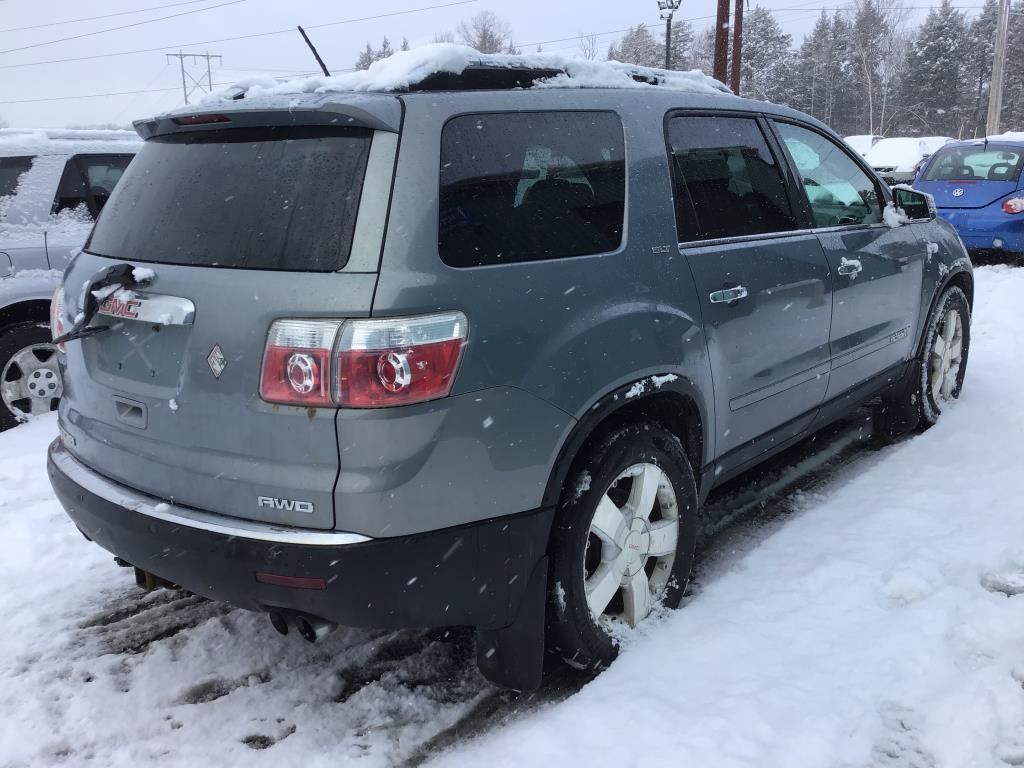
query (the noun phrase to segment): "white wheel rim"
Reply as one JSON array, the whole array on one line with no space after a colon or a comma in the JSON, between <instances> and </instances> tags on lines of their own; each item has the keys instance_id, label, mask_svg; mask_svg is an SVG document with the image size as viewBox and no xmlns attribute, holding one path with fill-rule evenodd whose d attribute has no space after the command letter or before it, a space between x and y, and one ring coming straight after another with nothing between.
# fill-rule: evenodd
<instances>
[{"instance_id":1,"label":"white wheel rim","mask_svg":"<svg viewBox=\"0 0 1024 768\"><path fill-rule=\"evenodd\" d=\"M52 344L41 343L27 346L15 353L6 364L0 376L0 393L4 406L19 419L50 412L62 394L63 389L57 361L56 349Z\"/></svg>"},{"instance_id":2,"label":"white wheel rim","mask_svg":"<svg viewBox=\"0 0 1024 768\"><path fill-rule=\"evenodd\" d=\"M584 587L588 606L594 619L599 621L602 616L623 621L633 628L645 618L667 587L675 557L679 533L679 514L675 492L669 479L659 467L649 463L640 463L627 468L611 484L599 501L589 528L584 565ZM621 595L621 608L616 600Z\"/></svg>"},{"instance_id":3,"label":"white wheel rim","mask_svg":"<svg viewBox=\"0 0 1024 768\"><path fill-rule=\"evenodd\" d=\"M929 361L929 388L933 402L939 403L953 399L956 388L963 357L963 326L960 313L952 308L944 316L937 330Z\"/></svg>"}]
</instances>

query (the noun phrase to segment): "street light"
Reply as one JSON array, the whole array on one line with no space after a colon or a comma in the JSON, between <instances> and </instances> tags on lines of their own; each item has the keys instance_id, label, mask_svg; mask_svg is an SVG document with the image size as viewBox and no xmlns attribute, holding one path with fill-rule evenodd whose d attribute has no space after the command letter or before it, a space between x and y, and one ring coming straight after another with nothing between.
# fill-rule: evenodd
<instances>
[{"instance_id":1,"label":"street light","mask_svg":"<svg viewBox=\"0 0 1024 768\"><path fill-rule=\"evenodd\" d=\"M658 5L660 12L660 18L666 22L665 43L665 69L671 69L671 32L672 20L674 13L680 6L682 0L658 0Z\"/></svg>"}]
</instances>

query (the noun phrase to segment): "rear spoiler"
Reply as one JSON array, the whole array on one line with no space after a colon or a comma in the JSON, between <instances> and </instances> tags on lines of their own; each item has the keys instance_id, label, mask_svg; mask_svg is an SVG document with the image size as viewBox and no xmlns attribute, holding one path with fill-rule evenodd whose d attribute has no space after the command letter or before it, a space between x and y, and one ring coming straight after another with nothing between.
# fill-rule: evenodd
<instances>
[{"instance_id":1,"label":"rear spoiler","mask_svg":"<svg viewBox=\"0 0 1024 768\"><path fill-rule=\"evenodd\" d=\"M162 135L243 127L293 126L328 126L362 128L399 133L402 115L402 103L393 95L334 93L298 99L292 98L290 103L282 101L281 97L263 99L227 100L212 101L199 108L179 111L133 122L136 132L144 139Z\"/></svg>"}]
</instances>

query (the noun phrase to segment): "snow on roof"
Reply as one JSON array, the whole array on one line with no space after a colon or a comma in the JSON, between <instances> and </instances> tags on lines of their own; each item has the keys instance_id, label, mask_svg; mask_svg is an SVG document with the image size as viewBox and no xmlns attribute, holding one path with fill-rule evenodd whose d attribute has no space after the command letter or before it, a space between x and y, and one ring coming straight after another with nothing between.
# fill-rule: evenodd
<instances>
[{"instance_id":1,"label":"snow on roof","mask_svg":"<svg viewBox=\"0 0 1024 768\"><path fill-rule=\"evenodd\" d=\"M141 140L134 131L113 129L0 129L0 156L27 155L70 154L81 152L131 152L138 149L131 144L138 144Z\"/></svg>"},{"instance_id":2,"label":"snow on roof","mask_svg":"<svg viewBox=\"0 0 1024 768\"><path fill-rule=\"evenodd\" d=\"M1007 140L1012 141L1024 141L1024 131L1009 131L999 134L991 135L987 137L989 141Z\"/></svg>"},{"instance_id":3,"label":"snow on roof","mask_svg":"<svg viewBox=\"0 0 1024 768\"><path fill-rule=\"evenodd\" d=\"M697 70L683 72L650 68L610 61L594 61L548 53L520 55L498 54L483 54L467 46L442 43L426 45L407 51L400 51L371 65L369 69L326 77L320 76L287 80L260 78L245 80L207 98L204 103L246 97L358 91L367 92L406 91L431 75L443 73L458 75L470 67L559 70L558 74L535 81L534 88L644 88L657 87L706 94L731 93L725 85ZM648 79L652 82L638 82L633 75Z\"/></svg>"},{"instance_id":4,"label":"snow on roof","mask_svg":"<svg viewBox=\"0 0 1024 768\"><path fill-rule=\"evenodd\" d=\"M867 162L874 167L895 167L899 171L911 171L924 156L933 154L938 148L955 139L941 136L930 136L928 137L896 137L883 139L869 149L865 155Z\"/></svg>"}]
</instances>

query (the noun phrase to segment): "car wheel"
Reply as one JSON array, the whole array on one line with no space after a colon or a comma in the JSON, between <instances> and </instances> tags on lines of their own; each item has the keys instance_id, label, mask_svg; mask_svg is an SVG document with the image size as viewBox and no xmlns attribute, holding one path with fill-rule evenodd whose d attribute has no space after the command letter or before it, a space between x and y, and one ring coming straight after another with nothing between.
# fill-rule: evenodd
<instances>
[{"instance_id":1,"label":"car wheel","mask_svg":"<svg viewBox=\"0 0 1024 768\"><path fill-rule=\"evenodd\" d=\"M966 296L960 288L952 287L944 292L932 313L925 334L923 353L919 361L919 374L917 382L921 405L921 426L926 428L936 423L944 407L959 397L966 371L970 341L970 307Z\"/></svg>"},{"instance_id":2,"label":"car wheel","mask_svg":"<svg viewBox=\"0 0 1024 768\"><path fill-rule=\"evenodd\" d=\"M656 424L642 423L620 428L598 441L578 459L561 499L552 534L547 618L547 650L574 667L596 669L612 661L617 653L616 634L636 627L659 605L674 609L680 602L693 562L698 513L698 496L693 472L679 439Z\"/></svg>"},{"instance_id":3,"label":"car wheel","mask_svg":"<svg viewBox=\"0 0 1024 768\"><path fill-rule=\"evenodd\" d=\"M2 400L0 411L0 430L5 430L25 420L30 416L50 412L56 408L63 391L55 346L51 342L51 336L48 323L27 322L9 326L0 332L0 396Z\"/></svg>"},{"instance_id":4,"label":"car wheel","mask_svg":"<svg viewBox=\"0 0 1024 768\"><path fill-rule=\"evenodd\" d=\"M915 430L926 429L936 423L945 405L959 397L965 373L970 340L970 306L961 288L951 287L943 293L929 317L921 354L912 362L907 381L895 394L883 398L881 408L876 412L875 435L881 444L891 442Z\"/></svg>"}]
</instances>

